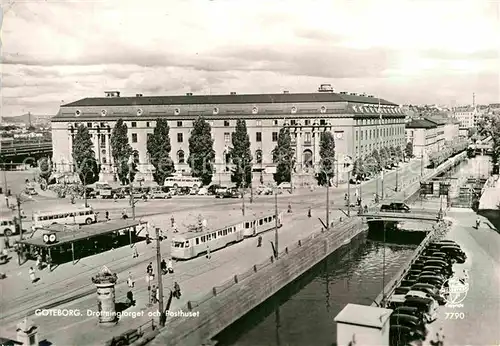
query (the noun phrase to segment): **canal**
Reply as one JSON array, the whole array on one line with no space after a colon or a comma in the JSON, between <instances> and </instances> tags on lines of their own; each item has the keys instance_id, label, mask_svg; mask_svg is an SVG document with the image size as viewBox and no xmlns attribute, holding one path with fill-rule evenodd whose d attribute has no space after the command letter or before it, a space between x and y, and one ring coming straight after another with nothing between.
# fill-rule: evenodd
<instances>
[{"instance_id":1,"label":"canal","mask_svg":"<svg viewBox=\"0 0 500 346\"><path fill-rule=\"evenodd\" d=\"M382 290L383 284L388 282L407 262L418 245L390 245L368 239L366 233L332 254L305 274L219 334L214 339L218 341L218 346L262 346L273 345L302 346L307 345L330 346L336 343L336 324L333 318L349 303L370 305ZM488 172L488 158L478 157L463 162L448 173L449 177L482 175ZM415 197L410 199L416 201Z\"/></svg>"},{"instance_id":2,"label":"canal","mask_svg":"<svg viewBox=\"0 0 500 346\"><path fill-rule=\"evenodd\" d=\"M250 346L279 345L301 346L306 345L332 345L336 339L336 325L333 318L349 303L356 303L370 305L382 289L383 282L384 254L385 250L385 284L395 275L412 254L416 246L383 245L383 243L368 240L365 233L350 244L343 247L330 256L271 298L225 330L215 338L222 345L246 345Z\"/></svg>"}]
</instances>

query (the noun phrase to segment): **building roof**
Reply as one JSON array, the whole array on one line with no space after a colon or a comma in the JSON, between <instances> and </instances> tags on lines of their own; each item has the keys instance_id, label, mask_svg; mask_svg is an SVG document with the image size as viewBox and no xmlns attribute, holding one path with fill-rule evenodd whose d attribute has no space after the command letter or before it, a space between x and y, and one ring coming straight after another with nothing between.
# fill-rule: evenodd
<instances>
[{"instance_id":1,"label":"building roof","mask_svg":"<svg viewBox=\"0 0 500 346\"><path fill-rule=\"evenodd\" d=\"M434 116L432 117L425 117L424 119L431 122L436 124L437 125L444 125L450 122L449 121L447 118L438 117Z\"/></svg>"},{"instance_id":2,"label":"building roof","mask_svg":"<svg viewBox=\"0 0 500 346\"><path fill-rule=\"evenodd\" d=\"M406 124L406 128L421 128L426 129L437 128L437 124L428 120L427 120L423 118L419 119L412 119L412 121Z\"/></svg>"},{"instance_id":3,"label":"building roof","mask_svg":"<svg viewBox=\"0 0 500 346\"><path fill-rule=\"evenodd\" d=\"M19 242L24 244L47 248L64 244L76 242L84 239L91 238L109 233L123 230L146 223L146 222L135 220L118 220L114 221L103 222L87 226L84 226L75 231L57 232L57 242L52 244L46 244L42 238L32 238L20 241Z\"/></svg>"},{"instance_id":4,"label":"building roof","mask_svg":"<svg viewBox=\"0 0 500 346\"><path fill-rule=\"evenodd\" d=\"M372 328L382 329L387 322L393 310L384 308L367 306L354 304L347 304L344 308L335 318L335 322L340 323L362 326Z\"/></svg>"},{"instance_id":5,"label":"building roof","mask_svg":"<svg viewBox=\"0 0 500 346\"><path fill-rule=\"evenodd\" d=\"M318 92L316 93L296 93L262 94L208 95L189 95L167 96L151 96L129 97L108 97L86 98L60 106L63 107L111 106L128 106L151 105L178 105L201 104L252 104L275 103L296 103L319 102L350 102L359 103L376 104L396 106L394 103L381 99L372 97L326 92Z\"/></svg>"}]
</instances>

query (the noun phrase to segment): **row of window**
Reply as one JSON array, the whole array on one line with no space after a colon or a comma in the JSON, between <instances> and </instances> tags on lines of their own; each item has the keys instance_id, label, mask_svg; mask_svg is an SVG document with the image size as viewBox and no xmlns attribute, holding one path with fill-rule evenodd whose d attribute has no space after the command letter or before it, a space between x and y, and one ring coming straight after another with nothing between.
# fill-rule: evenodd
<instances>
[{"instance_id":1,"label":"row of window","mask_svg":"<svg viewBox=\"0 0 500 346\"><path fill-rule=\"evenodd\" d=\"M195 244L198 245L201 243L207 242L212 240L216 240L218 236L225 236L232 233L236 232L236 227L231 227L226 229L217 231L207 235L195 238Z\"/></svg>"},{"instance_id":2,"label":"row of window","mask_svg":"<svg viewBox=\"0 0 500 346\"><path fill-rule=\"evenodd\" d=\"M40 216L39 215L38 220L43 221L60 219L65 218L78 216L93 215L93 211L82 211L80 212L75 212L58 214L45 216Z\"/></svg>"},{"instance_id":3,"label":"row of window","mask_svg":"<svg viewBox=\"0 0 500 346\"><path fill-rule=\"evenodd\" d=\"M381 142L380 142L377 147L377 144L373 144L361 145L361 152L366 152L371 153L373 149L391 146L399 146L401 147L404 143L404 139L395 139L397 140L392 140ZM355 147L355 152L358 152L358 146Z\"/></svg>"},{"instance_id":4,"label":"row of window","mask_svg":"<svg viewBox=\"0 0 500 346\"><path fill-rule=\"evenodd\" d=\"M404 134L405 128L401 127L396 128L392 127L390 128L384 128L376 129L364 130L360 131L360 139L362 140L366 139L370 139L383 136L382 137L398 135ZM358 131L356 131L355 134L355 139L357 142L358 138ZM378 131L378 136L377 134Z\"/></svg>"}]
</instances>

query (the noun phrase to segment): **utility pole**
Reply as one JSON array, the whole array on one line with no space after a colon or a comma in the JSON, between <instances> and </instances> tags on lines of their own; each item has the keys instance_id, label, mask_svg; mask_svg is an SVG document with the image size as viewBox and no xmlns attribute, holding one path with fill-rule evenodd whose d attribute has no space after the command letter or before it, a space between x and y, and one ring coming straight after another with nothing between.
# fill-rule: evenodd
<instances>
[{"instance_id":1,"label":"utility pole","mask_svg":"<svg viewBox=\"0 0 500 346\"><path fill-rule=\"evenodd\" d=\"M279 250L278 243L279 239L278 234L279 223L278 214L278 196L275 190L275 256L276 260L278 258Z\"/></svg>"},{"instance_id":2,"label":"utility pole","mask_svg":"<svg viewBox=\"0 0 500 346\"><path fill-rule=\"evenodd\" d=\"M129 184L130 202L132 210L132 217L135 221L135 202L133 194L132 172L133 167L133 153L129 158L128 164L129 166Z\"/></svg>"},{"instance_id":3,"label":"utility pole","mask_svg":"<svg viewBox=\"0 0 500 346\"><path fill-rule=\"evenodd\" d=\"M243 188L241 196L242 198L242 215L245 216L245 203L244 190Z\"/></svg>"},{"instance_id":4,"label":"utility pole","mask_svg":"<svg viewBox=\"0 0 500 346\"><path fill-rule=\"evenodd\" d=\"M348 217L350 217L350 188L350 170L348 173L348 185L347 183L348 189L348 196L347 200L348 208Z\"/></svg>"},{"instance_id":5,"label":"utility pole","mask_svg":"<svg viewBox=\"0 0 500 346\"><path fill-rule=\"evenodd\" d=\"M161 262L160 238L159 230L158 226L155 229L156 241L156 245L157 271L158 283L159 297L158 308L160 316L159 319L159 323L162 328L165 325L166 319L164 308L163 299L163 285L162 281Z\"/></svg>"},{"instance_id":6,"label":"utility pole","mask_svg":"<svg viewBox=\"0 0 500 346\"><path fill-rule=\"evenodd\" d=\"M329 189L330 179L328 175L327 176L326 193L326 223L327 223L326 227L326 231L328 231L330 227L329 214Z\"/></svg>"},{"instance_id":7,"label":"utility pole","mask_svg":"<svg viewBox=\"0 0 500 346\"><path fill-rule=\"evenodd\" d=\"M382 166L381 175L381 198L383 201L384 197L384 169Z\"/></svg>"},{"instance_id":8,"label":"utility pole","mask_svg":"<svg viewBox=\"0 0 500 346\"><path fill-rule=\"evenodd\" d=\"M16 199L18 211L18 220L20 236L20 240L23 240L23 234L22 221L21 206L21 202L19 194L18 196L17 194Z\"/></svg>"},{"instance_id":9,"label":"utility pole","mask_svg":"<svg viewBox=\"0 0 500 346\"><path fill-rule=\"evenodd\" d=\"M5 199L7 208L9 208L8 190L7 181L6 166L4 163L3 167L4 183L4 190L3 192L5 196Z\"/></svg>"},{"instance_id":10,"label":"utility pole","mask_svg":"<svg viewBox=\"0 0 500 346\"><path fill-rule=\"evenodd\" d=\"M399 167L396 167L396 181L395 192L398 192L398 175Z\"/></svg>"}]
</instances>

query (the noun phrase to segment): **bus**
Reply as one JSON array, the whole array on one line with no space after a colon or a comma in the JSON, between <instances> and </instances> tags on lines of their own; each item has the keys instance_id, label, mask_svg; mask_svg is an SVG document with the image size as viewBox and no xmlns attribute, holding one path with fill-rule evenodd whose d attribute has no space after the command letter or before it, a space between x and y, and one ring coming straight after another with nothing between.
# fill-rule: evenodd
<instances>
[{"instance_id":1,"label":"bus","mask_svg":"<svg viewBox=\"0 0 500 346\"><path fill-rule=\"evenodd\" d=\"M34 230L55 224L85 224L89 225L97 222L97 215L91 207L87 207L85 208L80 208L62 209L54 211L39 212L33 213L33 224L32 228Z\"/></svg>"},{"instance_id":2,"label":"bus","mask_svg":"<svg viewBox=\"0 0 500 346\"><path fill-rule=\"evenodd\" d=\"M10 236L14 234L18 233L19 227L14 221L14 219L11 215L10 217L4 216L0 216L0 236Z\"/></svg>"},{"instance_id":3,"label":"bus","mask_svg":"<svg viewBox=\"0 0 500 346\"><path fill-rule=\"evenodd\" d=\"M189 189L195 188L193 189L199 188L203 185L201 180L202 179L193 177L185 176L172 176L174 177L170 177L166 178L164 185L166 187L175 189L180 188L191 188Z\"/></svg>"}]
</instances>

